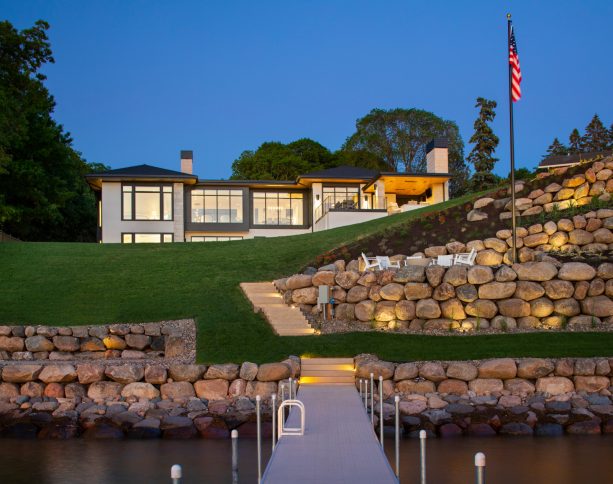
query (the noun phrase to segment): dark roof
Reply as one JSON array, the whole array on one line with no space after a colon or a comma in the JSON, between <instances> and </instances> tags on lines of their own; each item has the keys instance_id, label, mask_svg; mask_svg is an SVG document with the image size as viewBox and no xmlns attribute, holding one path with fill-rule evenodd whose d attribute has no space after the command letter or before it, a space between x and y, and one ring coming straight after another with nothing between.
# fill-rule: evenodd
<instances>
[{"instance_id":1,"label":"dark roof","mask_svg":"<svg viewBox=\"0 0 613 484\"><path fill-rule=\"evenodd\" d=\"M368 180L379 175L379 171L358 167L344 165L328 169L321 170L298 176L300 178L335 178L358 179Z\"/></svg>"},{"instance_id":2,"label":"dark roof","mask_svg":"<svg viewBox=\"0 0 613 484\"><path fill-rule=\"evenodd\" d=\"M195 175L193 175L177 171L157 167L145 164L110 170L99 173L93 173L87 176L102 178L105 177L135 177L174 178L195 178Z\"/></svg>"},{"instance_id":3,"label":"dark roof","mask_svg":"<svg viewBox=\"0 0 613 484\"><path fill-rule=\"evenodd\" d=\"M569 155L558 155L550 156L544 159L539 163L539 167L542 168L552 167L562 165L577 164L585 160L591 160L600 157L604 157L613 152L590 152L588 153L580 153Z\"/></svg>"},{"instance_id":4,"label":"dark roof","mask_svg":"<svg viewBox=\"0 0 613 484\"><path fill-rule=\"evenodd\" d=\"M435 148L448 148L449 142L448 144L448 139L445 137L438 137L440 138L435 138L429 142L426 146L426 153L428 153L434 149Z\"/></svg>"}]
</instances>

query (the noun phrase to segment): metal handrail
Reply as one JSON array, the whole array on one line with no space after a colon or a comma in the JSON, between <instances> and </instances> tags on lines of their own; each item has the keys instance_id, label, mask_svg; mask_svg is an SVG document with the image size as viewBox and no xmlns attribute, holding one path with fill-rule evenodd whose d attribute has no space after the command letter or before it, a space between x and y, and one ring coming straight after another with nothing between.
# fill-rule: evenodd
<instances>
[{"instance_id":1,"label":"metal handrail","mask_svg":"<svg viewBox=\"0 0 613 484\"><path fill-rule=\"evenodd\" d=\"M305 408L303 403L299 400L284 400L280 405L277 411L278 438L280 439L283 435L288 435L303 436L305 427ZM283 417L284 408L293 406L298 407L300 411L300 427L285 427L285 423Z\"/></svg>"},{"instance_id":2,"label":"metal handrail","mask_svg":"<svg viewBox=\"0 0 613 484\"><path fill-rule=\"evenodd\" d=\"M335 196L328 196L323 200L322 204L315 208L314 219L316 222L322 218L330 211L348 211L371 210L387 210L387 198L381 198L383 207L360 207L359 199L358 195L354 195L351 200L338 201L334 201Z\"/></svg>"}]
</instances>

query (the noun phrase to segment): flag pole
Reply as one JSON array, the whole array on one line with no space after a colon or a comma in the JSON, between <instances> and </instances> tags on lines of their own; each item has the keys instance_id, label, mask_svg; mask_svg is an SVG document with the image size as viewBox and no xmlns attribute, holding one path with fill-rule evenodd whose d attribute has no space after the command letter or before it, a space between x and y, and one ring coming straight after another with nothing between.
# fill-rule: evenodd
<instances>
[{"instance_id":1,"label":"flag pole","mask_svg":"<svg viewBox=\"0 0 613 484\"><path fill-rule=\"evenodd\" d=\"M510 138L510 172L511 186L512 218L512 236L511 259L512 264L516 262L516 215L515 192L515 178L514 147L514 131L513 110L512 87L512 68L511 63L507 60L508 65L509 101ZM508 26L507 47L507 58L509 56L511 45L511 32L512 26L511 15L509 12L507 15Z\"/></svg>"}]
</instances>

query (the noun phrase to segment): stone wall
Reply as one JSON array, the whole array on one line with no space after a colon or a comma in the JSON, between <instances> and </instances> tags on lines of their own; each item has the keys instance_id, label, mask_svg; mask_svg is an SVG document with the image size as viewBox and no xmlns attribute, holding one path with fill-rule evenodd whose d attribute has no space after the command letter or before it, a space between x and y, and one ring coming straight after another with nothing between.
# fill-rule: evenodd
<instances>
[{"instance_id":1,"label":"stone wall","mask_svg":"<svg viewBox=\"0 0 613 484\"><path fill-rule=\"evenodd\" d=\"M255 434L254 420L255 398L259 394L263 399L263 412L270 421L270 396L279 392L279 384L300 374L300 359L292 356L283 362L258 365L253 363L212 365L174 364L166 366L141 360L122 364L108 364L98 361L75 363L12 362L0 368L0 436L9 437L69 438L83 435L88 438L121 438L125 436L137 438L186 438L199 436L206 438L227 438L231 429L239 428L243 437ZM270 431L270 424L265 424L266 433Z\"/></svg>"},{"instance_id":2,"label":"stone wall","mask_svg":"<svg viewBox=\"0 0 613 484\"><path fill-rule=\"evenodd\" d=\"M195 360L195 322L191 319L135 324L116 324L89 326L55 327L47 326L0 326L0 365L7 360L18 361L44 361L103 360L165 359L191 362Z\"/></svg>"},{"instance_id":3,"label":"stone wall","mask_svg":"<svg viewBox=\"0 0 613 484\"><path fill-rule=\"evenodd\" d=\"M502 330L540 328L545 329L610 328L613 323L613 263L605 262L595 268L583 262L562 263L541 253L540 261L520 263L511 266L503 265L496 268L484 265L443 267L439 266L409 266L391 270L359 272L338 266L336 270L320 270L312 274L300 274L275 281L276 286L283 294L286 302L299 305L304 312L312 316L318 316L320 309L317 305L318 285L331 285L335 304L335 319L351 322L371 324L371 329L384 328L405 330L468 331L491 328Z\"/></svg>"},{"instance_id":4,"label":"stone wall","mask_svg":"<svg viewBox=\"0 0 613 484\"><path fill-rule=\"evenodd\" d=\"M381 361L371 355L356 356L356 377L366 379L373 373L376 382L381 375L384 401L383 416L385 424L392 425L394 414L394 395L401 395L399 407L405 432L416 437L420 429L427 429L432 436L437 435L444 437L462 435L544 435L613 433L612 371L613 358L572 359L506 358L478 361L467 361L396 363ZM376 383L375 397L378 402L379 387Z\"/></svg>"},{"instance_id":5,"label":"stone wall","mask_svg":"<svg viewBox=\"0 0 613 484\"><path fill-rule=\"evenodd\" d=\"M518 216L526 217L568 208L572 206L580 206L588 204L596 198L604 202L610 201L613 190L613 157L609 157L592 163L586 163L583 173L577 173L563 180L561 185L555 182L523 194L521 193L528 187L522 182L516 183L516 212ZM488 197L475 201L473 208L467 215L467 221L483 220L489 216L482 209L492 203L499 212L499 218L503 220L512 218L510 197L496 199ZM552 174L545 172L539 174L540 179L553 175L563 175L567 172L567 168L556 169Z\"/></svg>"}]
</instances>

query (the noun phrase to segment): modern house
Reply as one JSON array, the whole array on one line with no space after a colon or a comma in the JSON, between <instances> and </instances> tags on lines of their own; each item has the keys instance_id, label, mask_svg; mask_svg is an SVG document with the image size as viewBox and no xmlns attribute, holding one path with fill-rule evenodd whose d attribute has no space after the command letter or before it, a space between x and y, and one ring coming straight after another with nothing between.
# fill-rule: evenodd
<instances>
[{"instance_id":1,"label":"modern house","mask_svg":"<svg viewBox=\"0 0 613 484\"><path fill-rule=\"evenodd\" d=\"M577 165L583 162L590 161L607 156L612 155L613 151L607 151L605 152L592 152L561 155L553 155L545 158L538 164L538 169L543 170L553 170L557 168L570 167Z\"/></svg>"},{"instance_id":2,"label":"modern house","mask_svg":"<svg viewBox=\"0 0 613 484\"><path fill-rule=\"evenodd\" d=\"M193 174L193 152L181 150L181 171L174 171L147 165L140 165L87 175L87 181L95 192L98 205L98 241L108 243L227 241L246 238L291 235L324 230L371 220L392 214L442 202L449 198L448 148L446 138L432 140L427 149L427 173L406 173L384 172L349 166L342 166L301 175L294 181L238 180L202 180Z\"/></svg>"}]
</instances>

